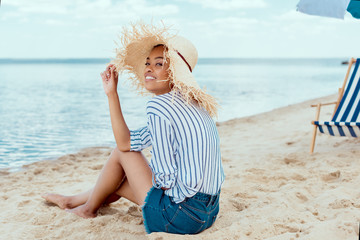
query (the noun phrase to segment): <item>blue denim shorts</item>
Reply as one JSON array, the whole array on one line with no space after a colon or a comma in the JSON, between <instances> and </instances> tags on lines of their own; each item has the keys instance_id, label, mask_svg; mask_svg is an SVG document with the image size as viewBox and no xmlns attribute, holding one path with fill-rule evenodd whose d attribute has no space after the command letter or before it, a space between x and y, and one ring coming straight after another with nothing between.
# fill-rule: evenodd
<instances>
[{"instance_id":1,"label":"blue denim shorts","mask_svg":"<svg viewBox=\"0 0 360 240\"><path fill-rule=\"evenodd\" d=\"M164 190L152 187L149 191L142 209L145 228L147 233L156 232L163 232L179 234L196 234L212 226L216 218L219 211L219 202L220 192L215 195L210 195L202 193L196 193L192 198L187 198L182 202L177 204L172 201L170 197L164 194Z\"/></svg>"}]
</instances>

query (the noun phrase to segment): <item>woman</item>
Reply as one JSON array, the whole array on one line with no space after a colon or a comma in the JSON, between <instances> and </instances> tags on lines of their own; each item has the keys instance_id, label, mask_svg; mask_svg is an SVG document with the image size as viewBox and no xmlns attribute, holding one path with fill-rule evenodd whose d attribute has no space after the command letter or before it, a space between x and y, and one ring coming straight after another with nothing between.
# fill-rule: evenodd
<instances>
[{"instance_id":1,"label":"woman","mask_svg":"<svg viewBox=\"0 0 360 240\"><path fill-rule=\"evenodd\" d=\"M47 201L55 203L61 208L85 218L95 217L97 211L103 203L109 203L123 197L141 206L147 233L156 232L165 232L185 234L194 234L209 228L215 220L219 210L220 190L224 177L220 153L219 136L214 122L210 117L215 115L217 105L215 99L200 88L191 73L197 62L197 51L193 44L183 37L171 35L166 27L158 28L139 23L130 30L124 29L121 40L122 46L118 49L116 58L101 75L105 92L108 98L112 126L117 146L112 152L102 171L94 188L86 192L73 196L65 196L57 194L47 194L43 196ZM130 78L140 91L144 89L155 95L147 104L147 126L134 131L129 130L123 117L117 91L118 74L125 71L131 74ZM152 158L148 161L140 151L151 146Z\"/></svg>"}]
</instances>

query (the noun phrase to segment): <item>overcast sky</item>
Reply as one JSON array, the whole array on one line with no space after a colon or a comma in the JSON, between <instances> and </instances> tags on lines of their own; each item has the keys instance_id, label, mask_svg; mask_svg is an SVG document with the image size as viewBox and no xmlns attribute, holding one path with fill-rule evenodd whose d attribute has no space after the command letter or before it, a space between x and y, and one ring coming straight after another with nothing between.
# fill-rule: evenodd
<instances>
[{"instance_id":1,"label":"overcast sky","mask_svg":"<svg viewBox=\"0 0 360 240\"><path fill-rule=\"evenodd\" d=\"M93 57L108 58L113 57L114 42L122 27L132 21L142 19L146 22L157 22L161 20L179 30L180 34L190 39L197 46L200 57L234 57L238 58L279 57L339 57L346 58L360 56L360 22L347 13L344 20L338 19L310 16L296 11L296 5L299 0L154 0L58 0L54 1L42 0L1 0L0 17L0 58L89 58Z\"/></svg>"}]
</instances>

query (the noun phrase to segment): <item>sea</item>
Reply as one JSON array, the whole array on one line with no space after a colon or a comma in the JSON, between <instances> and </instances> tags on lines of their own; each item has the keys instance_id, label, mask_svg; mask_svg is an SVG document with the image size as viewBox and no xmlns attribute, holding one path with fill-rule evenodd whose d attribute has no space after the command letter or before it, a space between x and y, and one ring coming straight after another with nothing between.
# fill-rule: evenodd
<instances>
[{"instance_id":1,"label":"sea","mask_svg":"<svg viewBox=\"0 0 360 240\"><path fill-rule=\"evenodd\" d=\"M63 155L76 152L83 148L95 146L115 146L110 119L107 98L103 90L100 74L105 68L110 59L0 59L0 169L5 169L9 171L19 171L23 165L38 161L55 159ZM348 58L314 59L251 59L201 58L193 73L201 87L206 87L207 91L218 99L221 106L216 121L222 122L228 120L257 114L306 100L336 93L343 81L348 66L341 63ZM120 101L125 119L130 129L136 129L146 124L146 116L145 105L152 96L139 96L126 80L127 76L120 76L118 88Z\"/></svg>"}]
</instances>

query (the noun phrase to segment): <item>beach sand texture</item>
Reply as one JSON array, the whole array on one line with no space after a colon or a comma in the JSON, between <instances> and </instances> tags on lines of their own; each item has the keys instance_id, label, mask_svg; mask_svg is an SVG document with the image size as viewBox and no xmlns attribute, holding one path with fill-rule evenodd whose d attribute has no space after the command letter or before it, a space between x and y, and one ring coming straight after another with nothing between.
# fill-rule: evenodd
<instances>
[{"instance_id":1,"label":"beach sand texture","mask_svg":"<svg viewBox=\"0 0 360 240\"><path fill-rule=\"evenodd\" d=\"M75 154L69 154L54 161L43 161L26 166L25 170L13 173L2 171L0 175L0 239L180 239L344 239L357 239L360 219L360 191L358 187L360 180L360 139L340 138L323 135L318 135L314 154L310 155L309 150L312 128L310 121L315 117L315 109L308 106L315 103L333 101L337 97L334 95L290 106L253 116L218 123L221 140L222 157L226 178L222 189L218 219L211 228L197 235L179 236L163 233L145 234L140 208L125 199L100 209L98 217L93 219L83 219L45 202L40 196L46 192L55 192L63 194L74 194L89 189L95 182L102 166L111 152L111 148L99 147L85 149ZM321 114L321 119L330 120L333 107L324 107Z\"/></svg>"}]
</instances>

